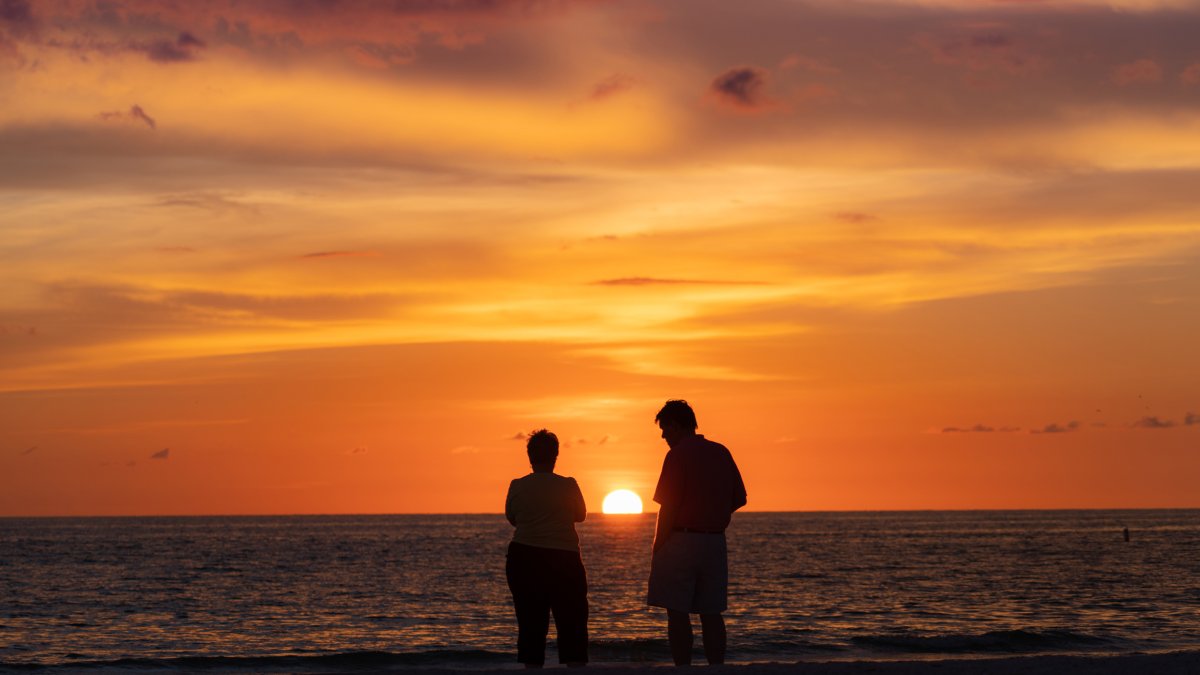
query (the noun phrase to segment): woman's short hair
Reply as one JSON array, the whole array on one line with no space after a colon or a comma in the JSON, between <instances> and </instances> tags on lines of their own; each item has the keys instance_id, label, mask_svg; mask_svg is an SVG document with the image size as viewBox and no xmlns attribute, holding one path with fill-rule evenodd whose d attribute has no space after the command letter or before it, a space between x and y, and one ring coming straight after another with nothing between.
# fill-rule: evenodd
<instances>
[{"instance_id":1,"label":"woman's short hair","mask_svg":"<svg viewBox=\"0 0 1200 675\"><path fill-rule=\"evenodd\" d=\"M685 431L694 432L698 426L694 411L685 400L668 400L655 417L655 423L668 422L673 423Z\"/></svg>"},{"instance_id":2,"label":"woman's short hair","mask_svg":"<svg viewBox=\"0 0 1200 675\"><path fill-rule=\"evenodd\" d=\"M553 464L558 456L559 444L556 434L544 429L534 431L530 434L527 443L527 450L529 461L533 464Z\"/></svg>"}]
</instances>

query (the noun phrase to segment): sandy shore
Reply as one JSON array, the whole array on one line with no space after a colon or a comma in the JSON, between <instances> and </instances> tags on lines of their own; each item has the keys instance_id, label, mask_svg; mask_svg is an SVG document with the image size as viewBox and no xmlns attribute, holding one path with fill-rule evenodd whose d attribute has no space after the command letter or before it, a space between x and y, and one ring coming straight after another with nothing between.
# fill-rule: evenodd
<instances>
[{"instance_id":1,"label":"sandy shore","mask_svg":"<svg viewBox=\"0 0 1200 675\"><path fill-rule=\"evenodd\" d=\"M895 661L809 662L733 664L718 667L694 666L690 669L732 675L1060 675L1200 675L1200 650L1162 654L1136 654L1117 656L1045 656L974 659ZM648 666L616 664L594 664L583 670L570 669L574 673L603 673L607 675L669 675L679 670L669 665ZM515 663L512 668L490 670L400 669L406 675L430 675L504 673L524 672ZM566 673L567 669L554 665L553 670Z\"/></svg>"}]
</instances>

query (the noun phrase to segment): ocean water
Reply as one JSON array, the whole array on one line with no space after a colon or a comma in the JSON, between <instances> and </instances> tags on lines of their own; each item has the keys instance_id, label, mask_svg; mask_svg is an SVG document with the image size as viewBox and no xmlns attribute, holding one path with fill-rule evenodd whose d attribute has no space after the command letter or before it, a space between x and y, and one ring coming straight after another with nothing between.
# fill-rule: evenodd
<instances>
[{"instance_id":1,"label":"ocean water","mask_svg":"<svg viewBox=\"0 0 1200 675\"><path fill-rule=\"evenodd\" d=\"M0 670L119 669L222 669L291 672L420 666L473 667L515 666L515 622L502 568L511 528L500 515L0 519ZM1200 648L1200 510L1126 511L839 513L738 513L730 530L730 661L937 658L1006 654L1119 653ZM590 586L592 661L669 663L664 614L643 602L655 516L593 516L579 527Z\"/></svg>"}]
</instances>

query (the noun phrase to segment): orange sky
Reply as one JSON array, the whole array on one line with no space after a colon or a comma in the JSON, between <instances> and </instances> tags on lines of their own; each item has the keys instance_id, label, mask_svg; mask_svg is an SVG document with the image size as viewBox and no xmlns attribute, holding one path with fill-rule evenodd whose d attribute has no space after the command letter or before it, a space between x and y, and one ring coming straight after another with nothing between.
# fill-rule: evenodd
<instances>
[{"instance_id":1,"label":"orange sky","mask_svg":"<svg viewBox=\"0 0 1200 675\"><path fill-rule=\"evenodd\" d=\"M652 418L666 398L688 398L705 434L730 446L741 465L754 510L1200 506L1200 45L1200 8L1188 1L782 1L424 0L400 3L11 0L0 10L0 515L453 512L500 512L508 480L527 471L521 434L546 426L564 440L559 472L578 477L593 511L610 489L631 488L648 502L665 449Z\"/></svg>"}]
</instances>

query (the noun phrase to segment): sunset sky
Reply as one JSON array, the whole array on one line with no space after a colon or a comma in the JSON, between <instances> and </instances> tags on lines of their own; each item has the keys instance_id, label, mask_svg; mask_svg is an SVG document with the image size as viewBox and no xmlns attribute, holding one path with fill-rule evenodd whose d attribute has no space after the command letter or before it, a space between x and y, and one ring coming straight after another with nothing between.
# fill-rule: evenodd
<instances>
[{"instance_id":1,"label":"sunset sky","mask_svg":"<svg viewBox=\"0 0 1200 675\"><path fill-rule=\"evenodd\" d=\"M509 480L528 471L522 435L546 426L564 441L558 471L578 478L593 512L611 489L631 488L648 503L666 448L652 419L666 398L688 399L704 433L730 447L744 472L751 510L1200 507L1200 3L1190 0L737 0L432 0L350 1L0 0L0 515L500 512Z\"/></svg>"}]
</instances>

